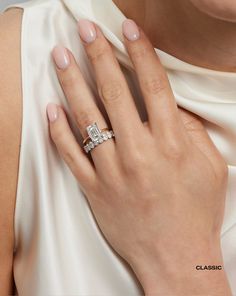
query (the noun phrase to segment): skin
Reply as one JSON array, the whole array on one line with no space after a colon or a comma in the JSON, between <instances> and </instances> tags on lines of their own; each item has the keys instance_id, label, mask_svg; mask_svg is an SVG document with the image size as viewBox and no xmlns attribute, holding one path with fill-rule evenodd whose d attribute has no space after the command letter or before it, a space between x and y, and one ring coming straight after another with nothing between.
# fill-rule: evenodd
<instances>
[{"instance_id":1,"label":"skin","mask_svg":"<svg viewBox=\"0 0 236 296\"><path fill-rule=\"evenodd\" d=\"M225 1L217 0L190 0L194 6L204 13L208 14L210 16L223 20L232 22L236 22L236 5L235 1L229 0L223 0Z\"/></svg>"},{"instance_id":2,"label":"skin","mask_svg":"<svg viewBox=\"0 0 236 296\"><path fill-rule=\"evenodd\" d=\"M227 165L207 134L200 120L188 112L178 109L166 74L151 44L142 31L139 39L134 41L124 40L132 62L133 62L147 109L149 121L142 123L122 72L110 46L100 30L95 27L97 38L91 42L83 44L93 67L96 76L98 92L106 110L117 140L110 140L95 148L91 153L92 158L91 162L76 141L62 107L54 105L56 112L50 123L51 136L60 154L74 174L87 197L101 230L111 245L130 265L137 276L144 290L145 295L208 295L231 295L225 272L203 274L196 271L196 265L202 262L207 265L223 265L220 243L220 232L223 219L227 182ZM86 127L96 121L99 126L107 127L108 125L96 105L87 85L71 52L67 51L70 61L64 69L57 68L58 77L71 108L81 134L86 137ZM134 136L138 129L140 137ZM49 104L49 110L53 106Z\"/></svg>"},{"instance_id":3,"label":"skin","mask_svg":"<svg viewBox=\"0 0 236 296\"><path fill-rule=\"evenodd\" d=\"M157 1L155 0L131 0L127 1L121 0L113 0L128 17L135 20L145 31L154 46L176 57L189 63L203 67L221 71L235 72L236 68L236 5L234 0L174 0ZM226 10L232 14L230 18L224 21L222 19ZM209 13L217 15L213 17ZM131 9L135 6L138 9ZM172 36L167 39L166 36Z\"/></svg>"},{"instance_id":4,"label":"skin","mask_svg":"<svg viewBox=\"0 0 236 296\"><path fill-rule=\"evenodd\" d=\"M147 0L116 0L114 1L127 16L137 21L145 30L153 45L190 63L223 71L235 71L236 61L235 26L236 14L234 1L208 0L197 1L183 0L167 0L163 1ZM2 295L12 294L12 272L14 237L14 230L13 226L19 158L22 112L21 78L20 69L20 34L22 13L21 9L12 9L0 16L0 124L0 133L1 137L0 154L0 205L1 209L0 216L0 290ZM136 10L131 9L135 3ZM164 36L169 36L168 41ZM181 31L181 38L178 37ZM191 27L191 31L186 29Z\"/></svg>"},{"instance_id":5,"label":"skin","mask_svg":"<svg viewBox=\"0 0 236 296\"><path fill-rule=\"evenodd\" d=\"M1 295L11 295L13 292L12 268L13 260L14 238L14 213L17 181L19 158L20 141L21 133L22 110L20 68L20 32L22 13L21 9L15 9L5 13L4 15L0 16L0 101L0 192L0 279L0 287Z\"/></svg>"}]
</instances>

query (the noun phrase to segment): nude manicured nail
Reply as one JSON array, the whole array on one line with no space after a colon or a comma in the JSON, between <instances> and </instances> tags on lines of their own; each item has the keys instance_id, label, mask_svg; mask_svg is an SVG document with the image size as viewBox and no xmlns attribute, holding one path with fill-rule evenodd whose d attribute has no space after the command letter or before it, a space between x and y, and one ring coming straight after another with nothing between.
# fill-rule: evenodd
<instances>
[{"instance_id":1,"label":"nude manicured nail","mask_svg":"<svg viewBox=\"0 0 236 296\"><path fill-rule=\"evenodd\" d=\"M91 43L95 40L97 36L96 29L93 23L88 20L84 19L80 19L78 23L78 28L80 36L83 41L87 43Z\"/></svg>"},{"instance_id":2,"label":"nude manicured nail","mask_svg":"<svg viewBox=\"0 0 236 296\"><path fill-rule=\"evenodd\" d=\"M57 105L56 105L52 103L51 103L47 105L47 112L48 118L50 122L55 122L58 118L58 109Z\"/></svg>"},{"instance_id":3,"label":"nude manicured nail","mask_svg":"<svg viewBox=\"0 0 236 296\"><path fill-rule=\"evenodd\" d=\"M140 37L140 32L138 27L134 21L129 19L128 19L123 22L123 33L127 39L131 41L135 41L139 39Z\"/></svg>"},{"instance_id":4,"label":"nude manicured nail","mask_svg":"<svg viewBox=\"0 0 236 296\"><path fill-rule=\"evenodd\" d=\"M68 68L70 64L70 58L67 49L62 46L56 46L53 50L52 54L55 62L58 68L62 70L64 70Z\"/></svg>"}]
</instances>

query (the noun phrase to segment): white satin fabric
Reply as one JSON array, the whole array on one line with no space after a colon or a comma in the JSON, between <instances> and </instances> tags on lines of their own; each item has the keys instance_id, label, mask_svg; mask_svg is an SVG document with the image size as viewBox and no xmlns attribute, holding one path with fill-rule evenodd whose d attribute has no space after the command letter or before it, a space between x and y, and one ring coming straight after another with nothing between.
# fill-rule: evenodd
<instances>
[{"instance_id":1,"label":"white satin fabric","mask_svg":"<svg viewBox=\"0 0 236 296\"><path fill-rule=\"evenodd\" d=\"M105 241L96 224L87 202L75 178L59 156L49 136L47 119L45 111L48 101L64 105L69 114L74 133L78 135L76 128L63 93L56 77L51 57L51 51L56 44L61 44L69 48L75 55L83 73L94 93L97 97L94 75L78 36L76 20L80 18L87 18L97 23L115 48L117 57L123 65L123 69L144 119L145 115L141 95L138 90L135 78L131 71L132 67L122 41L121 23L126 18L111 0L34 0L18 6L25 9L22 24L22 54L23 123L18 186L15 216L15 248L14 275L18 294L26 296L61 295L111 296L138 295L142 293L131 270L114 252ZM230 173L227 197L226 211L222 233L222 245L226 270L235 296L236 294L236 96L236 74L213 71L191 65L177 59L161 51L157 50L162 62L166 69L178 104L202 117L211 137L227 161Z\"/></svg>"}]
</instances>

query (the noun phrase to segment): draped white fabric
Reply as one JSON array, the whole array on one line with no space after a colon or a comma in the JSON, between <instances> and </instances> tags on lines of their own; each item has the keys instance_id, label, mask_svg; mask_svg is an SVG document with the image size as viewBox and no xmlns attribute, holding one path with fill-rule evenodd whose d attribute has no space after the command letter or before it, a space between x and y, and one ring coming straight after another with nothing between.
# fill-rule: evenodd
<instances>
[{"instance_id":1,"label":"draped white fabric","mask_svg":"<svg viewBox=\"0 0 236 296\"><path fill-rule=\"evenodd\" d=\"M4 10L5 8L6 7L12 4L21 3L22 3L22 0L21 1L17 0L1 0L0 5L0 11Z\"/></svg>"},{"instance_id":2,"label":"draped white fabric","mask_svg":"<svg viewBox=\"0 0 236 296\"><path fill-rule=\"evenodd\" d=\"M122 65L131 89L136 99L141 116L146 119L141 95L138 90L135 75L130 71L132 67L122 41L121 23L126 18L111 0L35 0L16 6L25 8L22 24L22 53L23 123L18 186L15 217L15 247L14 276L19 295L29 296L56 295L94 295L104 296L139 295L142 291L127 264L112 250L104 239L96 224L87 202L80 189L77 181L58 155L49 135L45 109L49 101L64 105L69 114L70 122L77 139L81 140L56 76L51 58L51 50L57 43L67 46L75 55L83 73L95 96L97 96L93 72L78 36L76 22L80 18L88 18L100 25L106 36L114 46L116 54ZM167 71L178 104L202 117L211 137L227 161L230 170L225 217L222 232L222 243L225 265L234 295L236 295L236 133L236 74L209 70L188 64L159 50L156 50Z\"/></svg>"}]
</instances>

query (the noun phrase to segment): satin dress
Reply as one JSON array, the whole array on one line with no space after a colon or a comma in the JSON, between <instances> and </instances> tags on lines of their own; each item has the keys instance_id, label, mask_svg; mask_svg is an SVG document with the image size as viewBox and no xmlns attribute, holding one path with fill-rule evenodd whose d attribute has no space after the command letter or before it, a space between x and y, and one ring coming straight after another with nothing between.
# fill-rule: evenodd
<instances>
[{"instance_id":1,"label":"satin dress","mask_svg":"<svg viewBox=\"0 0 236 296\"><path fill-rule=\"evenodd\" d=\"M94 74L77 32L77 19L88 18L98 24L114 48L137 104L142 120L147 119L142 96L139 91L131 63L124 46L121 25L125 17L116 5L110 0L34 0L23 4L13 5L6 8L20 7L24 10L22 22L21 50L23 104L23 117L22 136L15 216L15 241L14 276L18 294L24 296L68 295L93 296L136 296L142 294L138 281L130 268L110 247L101 233L92 214L88 203L77 181L58 154L49 134L46 112L46 105L50 102L63 105L68 114L72 130L80 143L81 139L56 75L50 52L55 45L64 45L74 53L83 74L96 98L98 98ZM221 237L225 266L234 295L236 295L236 74L209 70L186 63L166 53L155 49L165 67L178 104L201 117L211 137L229 165L229 179L225 215Z\"/></svg>"}]
</instances>

